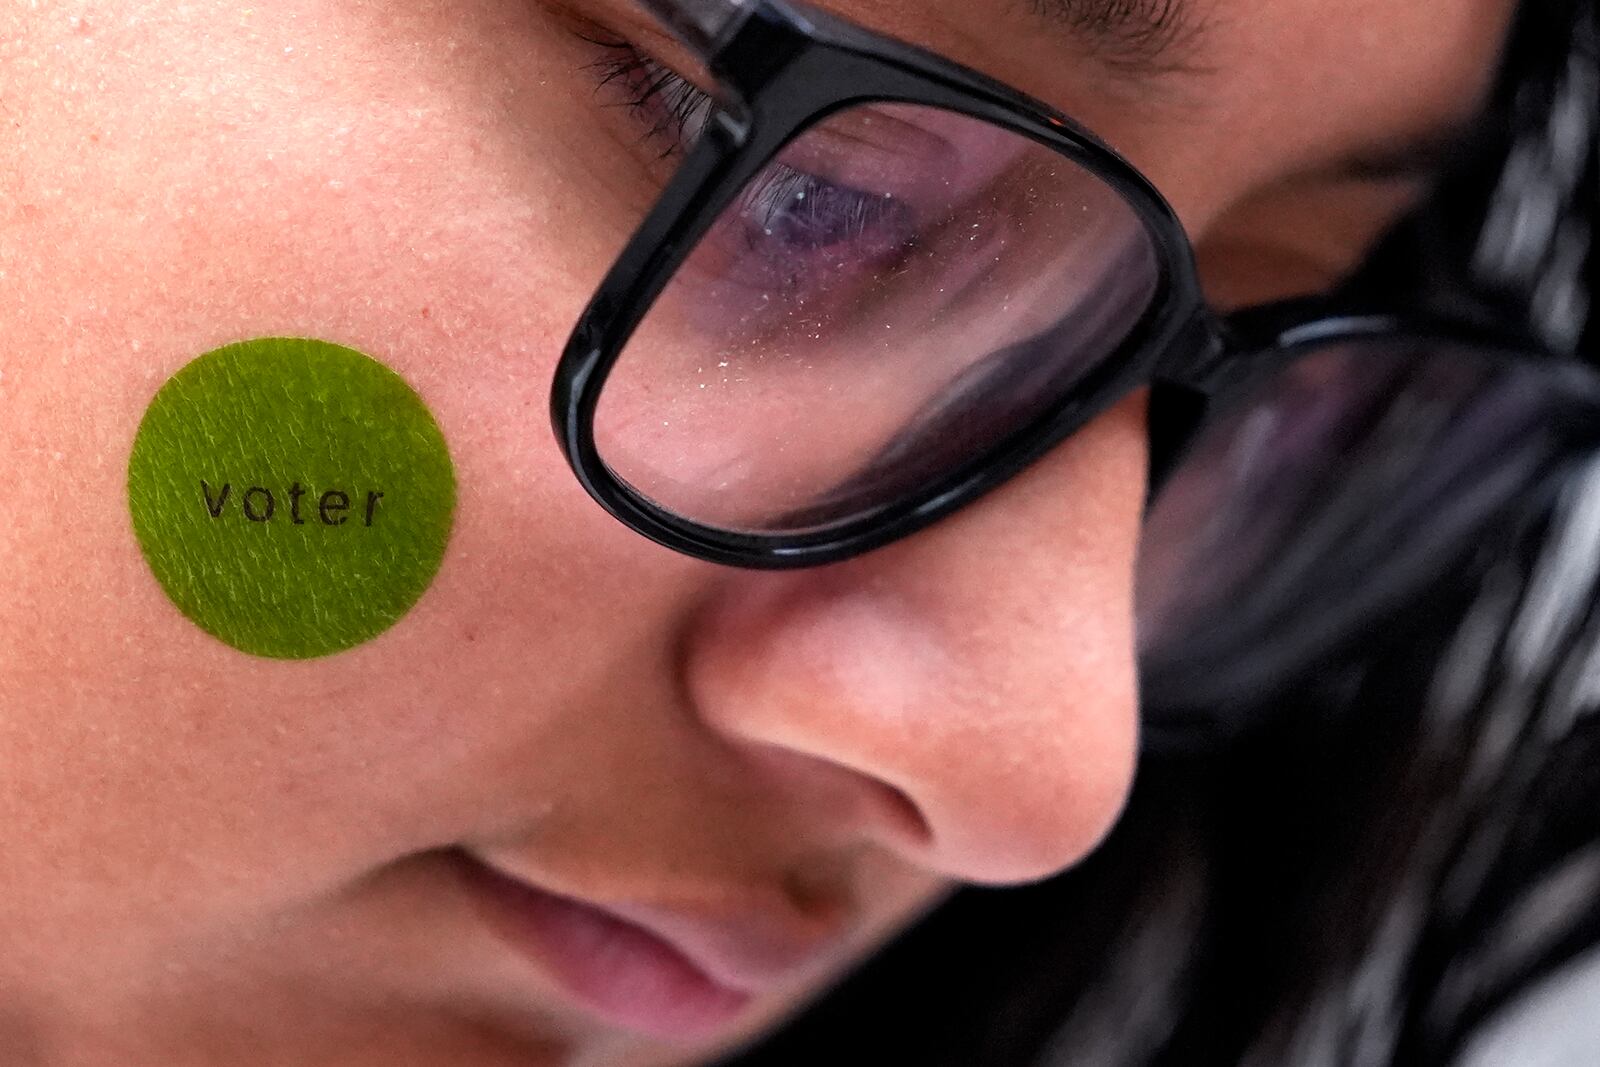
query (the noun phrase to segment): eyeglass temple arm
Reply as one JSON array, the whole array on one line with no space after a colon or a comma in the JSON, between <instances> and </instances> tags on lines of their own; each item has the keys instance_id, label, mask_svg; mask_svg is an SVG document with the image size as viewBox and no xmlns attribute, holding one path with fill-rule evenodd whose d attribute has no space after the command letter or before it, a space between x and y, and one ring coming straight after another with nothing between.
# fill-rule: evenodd
<instances>
[{"instance_id":1,"label":"eyeglass temple arm","mask_svg":"<svg viewBox=\"0 0 1600 1067\"><path fill-rule=\"evenodd\" d=\"M747 19L754 5L753 0L639 0L640 4L704 62L709 62Z\"/></svg>"}]
</instances>

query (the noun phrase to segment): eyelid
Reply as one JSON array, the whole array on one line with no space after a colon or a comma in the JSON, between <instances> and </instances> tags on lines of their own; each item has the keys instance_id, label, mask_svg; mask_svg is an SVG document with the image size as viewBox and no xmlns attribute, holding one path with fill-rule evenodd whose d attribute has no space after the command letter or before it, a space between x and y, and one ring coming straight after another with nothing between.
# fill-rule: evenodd
<instances>
[{"instance_id":1,"label":"eyelid","mask_svg":"<svg viewBox=\"0 0 1600 1067\"><path fill-rule=\"evenodd\" d=\"M1390 181L1425 180L1433 177L1459 159L1469 134L1465 129L1453 127L1434 131L1398 143L1374 146L1345 159L1326 170L1326 176L1375 182Z\"/></svg>"},{"instance_id":2,"label":"eyelid","mask_svg":"<svg viewBox=\"0 0 1600 1067\"><path fill-rule=\"evenodd\" d=\"M612 48L626 48L673 72L706 94L715 98L718 94L716 81L700 61L650 19L644 16L630 5L614 12L608 8L602 17L591 17L568 10L563 12L569 31L579 38L601 47Z\"/></svg>"}]
</instances>

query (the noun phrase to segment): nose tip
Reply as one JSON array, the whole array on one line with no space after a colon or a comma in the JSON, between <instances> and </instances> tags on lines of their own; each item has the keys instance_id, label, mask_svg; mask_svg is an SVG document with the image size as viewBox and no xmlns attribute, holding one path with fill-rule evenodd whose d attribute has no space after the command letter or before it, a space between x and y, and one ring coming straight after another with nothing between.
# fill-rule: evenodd
<instances>
[{"instance_id":1,"label":"nose tip","mask_svg":"<svg viewBox=\"0 0 1600 1067\"><path fill-rule=\"evenodd\" d=\"M696 712L793 801L800 816L837 843L852 835L944 877L986 884L1012 884L1046 877L1077 861L1101 839L1125 800L1135 755L1132 670L1089 645L1080 658L1037 647L1001 632L953 637L945 627L935 627L886 589L867 583L821 591L819 584L762 594L707 629L694 649L688 677Z\"/></svg>"},{"instance_id":2,"label":"nose tip","mask_svg":"<svg viewBox=\"0 0 1600 1067\"><path fill-rule=\"evenodd\" d=\"M1074 765L1054 762L1063 755L1058 752L1028 768L992 769L993 781L973 780L966 790L948 784L928 817L941 833L927 861L948 875L970 883L997 886L1026 884L1051 877L1075 864L1095 848L1114 823L1126 802L1132 777L1133 754L1124 755L1113 741L1102 741L1092 766L1066 770Z\"/></svg>"}]
</instances>

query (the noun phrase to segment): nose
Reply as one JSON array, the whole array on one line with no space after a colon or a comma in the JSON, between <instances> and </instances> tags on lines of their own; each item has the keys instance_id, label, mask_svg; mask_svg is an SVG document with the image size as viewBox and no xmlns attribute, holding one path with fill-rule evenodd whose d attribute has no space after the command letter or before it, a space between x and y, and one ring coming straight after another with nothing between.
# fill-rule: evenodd
<instances>
[{"instance_id":1,"label":"nose","mask_svg":"<svg viewBox=\"0 0 1600 1067\"><path fill-rule=\"evenodd\" d=\"M1003 885L1045 878L1083 857L1115 822L1131 782L1138 735L1132 588L1147 463L1143 393L1127 399L998 489L954 515L903 541L841 564L793 573L741 573L724 586L691 631L685 651L685 680L696 712L729 742L752 752L783 753L798 789L834 794L812 810L837 812L839 789L879 799L849 810L874 811L832 831L865 838L947 878ZM880 800L895 796L902 818Z\"/></svg>"}]
</instances>

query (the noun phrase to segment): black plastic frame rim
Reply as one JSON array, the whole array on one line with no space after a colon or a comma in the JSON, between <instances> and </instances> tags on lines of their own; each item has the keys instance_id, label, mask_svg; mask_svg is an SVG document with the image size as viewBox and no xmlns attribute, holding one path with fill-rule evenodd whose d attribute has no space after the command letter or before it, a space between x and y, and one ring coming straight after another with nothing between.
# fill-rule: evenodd
<instances>
[{"instance_id":1,"label":"black plastic frame rim","mask_svg":"<svg viewBox=\"0 0 1600 1067\"><path fill-rule=\"evenodd\" d=\"M1131 165L1087 130L1043 103L943 57L813 9L774 0L757 0L741 27L707 64L727 95L603 280L577 323L558 364L551 392L551 416L563 454L585 490L619 521L667 548L714 563L751 568L788 569L838 562L913 534L996 488L1141 385L1152 385L1152 405L1176 395L1201 411L1217 389L1266 364L1293 357L1297 338L1397 332L1402 324L1393 316L1363 315L1325 301L1295 301L1221 318L1209 309L1201 294L1193 251L1179 220L1159 192ZM756 174L794 138L841 108L873 102L916 103L988 121L1062 154L1106 183L1141 218L1157 259L1158 277L1149 308L1127 338L1062 401L1019 432L919 492L833 527L800 533L762 534L705 526L664 509L618 478L600 456L593 437L595 411L606 379L650 307L711 225ZM1152 419L1152 494L1192 435L1194 420L1158 440Z\"/></svg>"}]
</instances>

